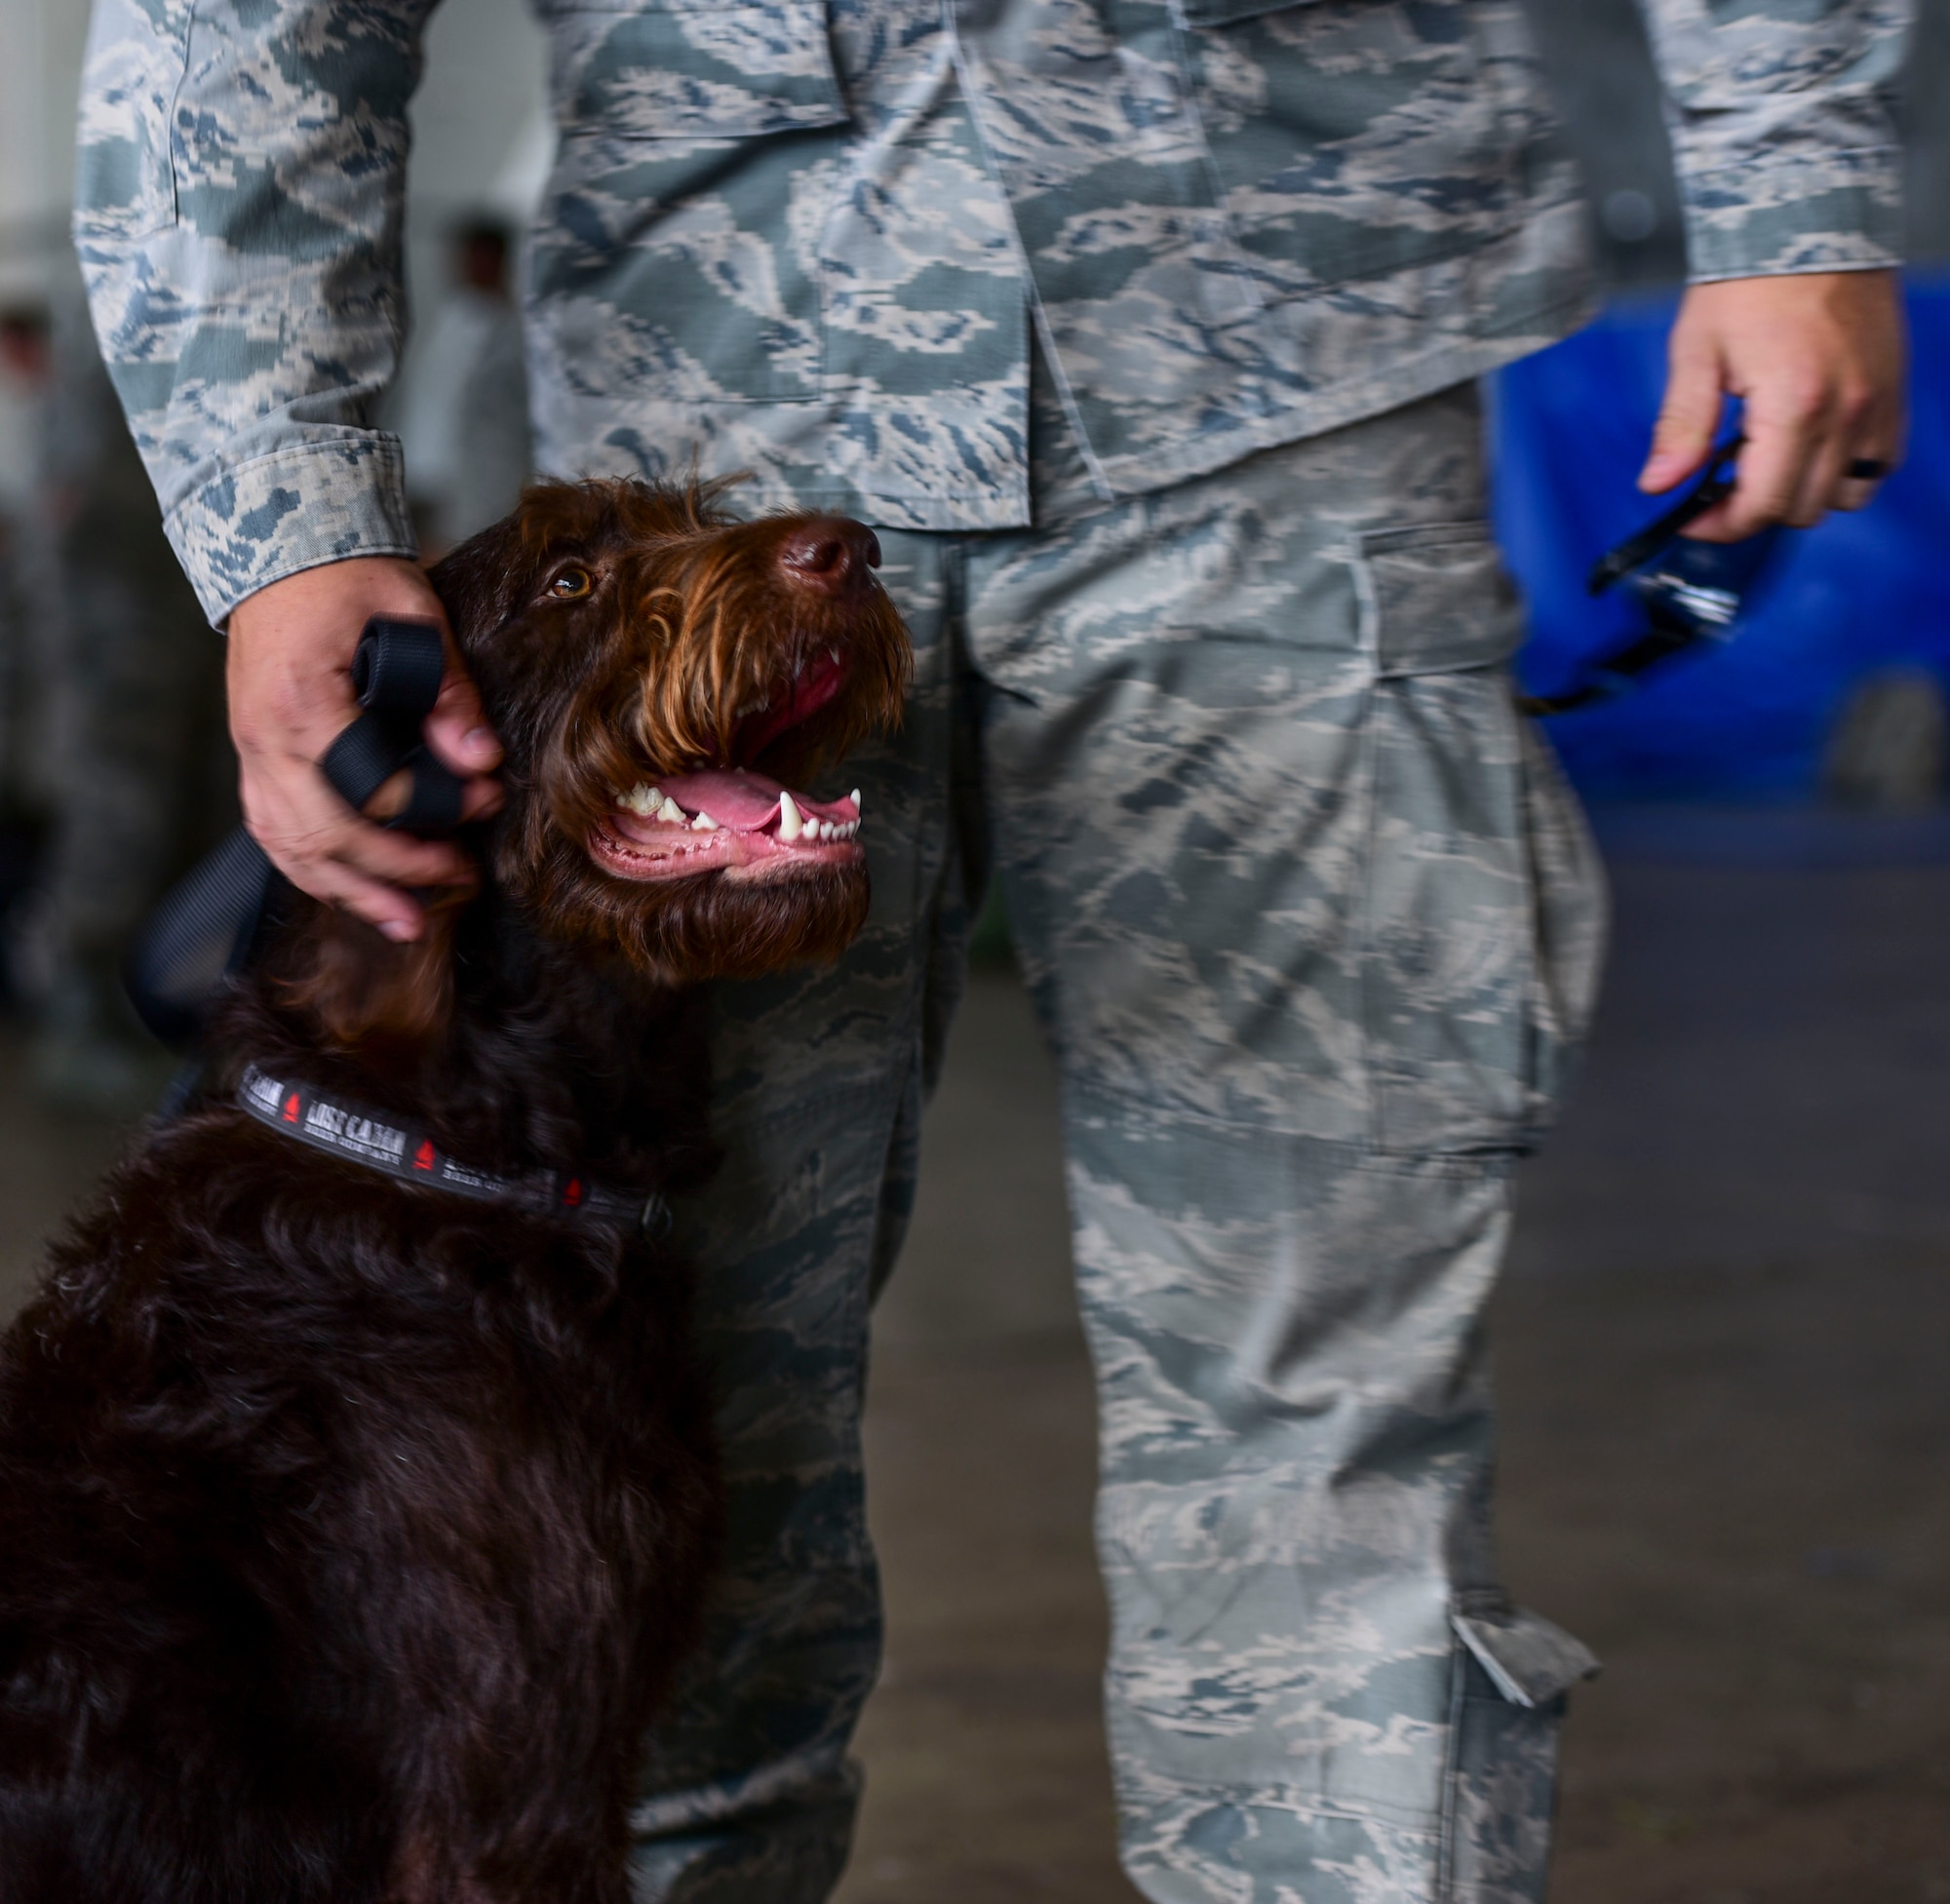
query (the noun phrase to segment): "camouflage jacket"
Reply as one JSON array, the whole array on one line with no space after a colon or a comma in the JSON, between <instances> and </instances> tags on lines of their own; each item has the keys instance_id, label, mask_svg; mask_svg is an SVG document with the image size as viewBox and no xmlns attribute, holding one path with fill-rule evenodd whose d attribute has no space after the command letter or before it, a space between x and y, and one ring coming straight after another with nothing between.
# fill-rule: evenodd
<instances>
[{"instance_id":1,"label":"camouflage jacket","mask_svg":"<svg viewBox=\"0 0 1950 1904\"><path fill-rule=\"evenodd\" d=\"M1106 495L1141 491L1389 408L1486 369L1572 327L1587 301L1581 214L1516 0L537 0L550 39L560 155L532 246L528 301L539 460L554 471L754 470L753 502L832 505L890 526L981 529L1028 521L1027 394L1033 326L1094 480ZM429 0L97 0L82 112L77 232L102 343L186 568L214 618L280 575L349 554L412 552L397 441L368 425L398 360L406 117ZM1898 164L1885 105L1911 0L1645 0L1666 80L1696 276L1884 265L1895 256Z\"/></svg>"}]
</instances>

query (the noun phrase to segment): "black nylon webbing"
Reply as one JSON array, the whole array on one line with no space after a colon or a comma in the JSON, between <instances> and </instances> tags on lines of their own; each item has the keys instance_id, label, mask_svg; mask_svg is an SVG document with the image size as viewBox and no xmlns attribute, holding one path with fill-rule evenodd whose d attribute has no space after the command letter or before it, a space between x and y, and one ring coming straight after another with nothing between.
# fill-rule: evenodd
<instances>
[{"instance_id":1,"label":"black nylon webbing","mask_svg":"<svg viewBox=\"0 0 1950 1904\"><path fill-rule=\"evenodd\" d=\"M337 794L356 810L363 809L381 785L400 769L399 747L394 733L370 713L363 713L337 735L319 761L320 771Z\"/></svg>"},{"instance_id":2,"label":"black nylon webbing","mask_svg":"<svg viewBox=\"0 0 1950 1904\"><path fill-rule=\"evenodd\" d=\"M123 970L129 997L145 1026L168 1045L192 1042L223 983L249 961L264 916L284 885L265 853L240 827L176 885L155 908L132 946ZM436 701L445 667L445 647L436 624L376 617L367 623L353 662L353 685L364 711L333 742L319 766L335 792L357 810L394 773L410 768L413 782L407 807L386 824L429 837L450 832L459 824L463 785L420 744L420 725Z\"/></svg>"}]
</instances>

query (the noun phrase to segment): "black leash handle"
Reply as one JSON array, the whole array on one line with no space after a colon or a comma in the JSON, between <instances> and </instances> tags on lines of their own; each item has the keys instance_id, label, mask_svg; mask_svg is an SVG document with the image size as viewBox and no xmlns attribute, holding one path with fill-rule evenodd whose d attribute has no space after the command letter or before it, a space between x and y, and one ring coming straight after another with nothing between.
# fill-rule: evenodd
<instances>
[{"instance_id":1,"label":"black leash handle","mask_svg":"<svg viewBox=\"0 0 1950 1904\"><path fill-rule=\"evenodd\" d=\"M411 771L411 789L404 809L383 824L428 837L448 834L459 824L463 786L420 742L420 727L435 705L444 672L445 654L438 628L426 623L375 618L368 622L355 655L352 672L355 694L364 712L334 739L318 764L326 779L355 811L362 810L383 783L404 767Z\"/></svg>"},{"instance_id":2,"label":"black leash handle","mask_svg":"<svg viewBox=\"0 0 1950 1904\"><path fill-rule=\"evenodd\" d=\"M140 1020L164 1043L177 1048L195 1042L223 985L246 967L285 883L257 842L240 826L162 898L136 938L123 967L126 990ZM459 824L463 784L423 748L420 726L437 698L446 661L443 640L436 624L376 617L367 623L353 662L353 685L363 713L328 748L319 770L354 810L362 809L381 784L404 768L413 776L406 808L383 824L431 837L449 833Z\"/></svg>"},{"instance_id":3,"label":"black leash handle","mask_svg":"<svg viewBox=\"0 0 1950 1904\"><path fill-rule=\"evenodd\" d=\"M1609 700L1628 692L1642 675L1705 640L1705 632L1691 618L1660 611L1657 603L1648 603L1650 628L1621 645L1587 662L1582 680L1566 691L1548 697L1517 693L1514 703L1520 713L1533 718L1548 718ZM1666 551L1689 525L1735 491L1737 480L1737 459L1746 440L1738 433L1714 448L1694 487L1645 526L1601 556L1586 575L1587 594L1597 597Z\"/></svg>"},{"instance_id":4,"label":"black leash handle","mask_svg":"<svg viewBox=\"0 0 1950 1904\"><path fill-rule=\"evenodd\" d=\"M1737 480L1736 461L1746 439L1738 434L1715 448L1695 487L1651 523L1599 559L1587 576L1587 592L1595 597L1658 554L1689 525L1734 492Z\"/></svg>"}]
</instances>

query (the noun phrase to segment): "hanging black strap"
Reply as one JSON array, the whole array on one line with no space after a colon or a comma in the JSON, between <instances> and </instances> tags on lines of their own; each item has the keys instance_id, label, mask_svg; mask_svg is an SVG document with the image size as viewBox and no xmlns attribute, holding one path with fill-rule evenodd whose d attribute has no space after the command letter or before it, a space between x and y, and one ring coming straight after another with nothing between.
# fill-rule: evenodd
<instances>
[{"instance_id":1,"label":"hanging black strap","mask_svg":"<svg viewBox=\"0 0 1950 1904\"><path fill-rule=\"evenodd\" d=\"M132 948L123 971L129 997L145 1026L168 1045L193 1043L225 981L244 968L286 885L261 848L241 826L176 884L154 909ZM353 664L353 686L363 712L332 744L319 765L324 777L354 810L361 809L385 781L406 768L412 776L407 805L384 825L430 837L449 833L459 824L463 784L422 746L419 729L438 696L446 659L440 629L431 623L373 617L365 628Z\"/></svg>"},{"instance_id":2,"label":"hanging black strap","mask_svg":"<svg viewBox=\"0 0 1950 1904\"><path fill-rule=\"evenodd\" d=\"M1625 694L1651 670L1720 634L1723 625L1687 610L1684 598L1653 590L1642 597L1648 625L1622 644L1585 662L1578 681L1550 696L1516 695L1518 712L1539 719L1579 710ZM1597 597L1669 549L1688 526L1734 492L1737 480L1737 460L1746 439L1737 434L1715 448L1695 487L1645 526L1601 556L1586 576L1587 594ZM1738 610L1737 599L1730 596L1728 619Z\"/></svg>"}]
</instances>

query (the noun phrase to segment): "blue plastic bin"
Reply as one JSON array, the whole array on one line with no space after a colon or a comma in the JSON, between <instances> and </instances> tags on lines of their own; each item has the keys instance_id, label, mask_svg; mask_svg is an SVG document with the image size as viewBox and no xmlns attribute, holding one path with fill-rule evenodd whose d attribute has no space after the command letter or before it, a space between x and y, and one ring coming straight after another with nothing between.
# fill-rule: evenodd
<instances>
[{"instance_id":1,"label":"blue plastic bin","mask_svg":"<svg viewBox=\"0 0 1950 1904\"><path fill-rule=\"evenodd\" d=\"M1907 457L1869 508L1790 536L1759 602L1729 644L1681 661L1626 698L1552 719L1550 729L1573 778L1590 797L1803 798L1816 792L1822 748L1838 711L1863 674L1899 663L1927 668L1950 682L1950 280L1939 279L1909 288L1914 362L1913 413ZM1670 300L1616 310L1588 330L1493 378L1495 513L1508 560L1529 600L1533 635L1519 667L1532 688L1546 692L1577 673L1580 658L1618 642L1633 625L1631 601L1621 590L1593 601L1584 580L1594 557L1648 520L1661 505L1634 488L1663 385L1665 338L1674 306Z\"/></svg>"}]
</instances>

